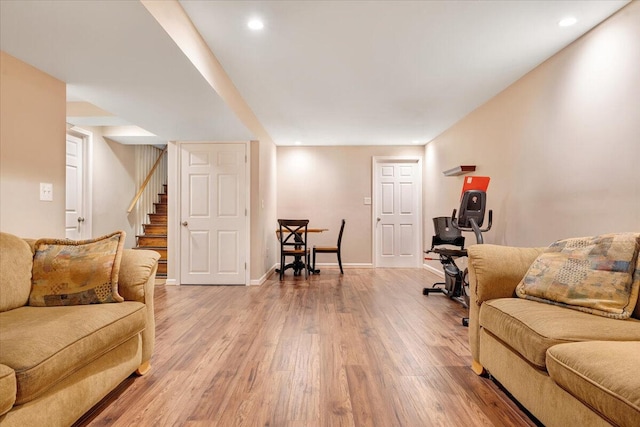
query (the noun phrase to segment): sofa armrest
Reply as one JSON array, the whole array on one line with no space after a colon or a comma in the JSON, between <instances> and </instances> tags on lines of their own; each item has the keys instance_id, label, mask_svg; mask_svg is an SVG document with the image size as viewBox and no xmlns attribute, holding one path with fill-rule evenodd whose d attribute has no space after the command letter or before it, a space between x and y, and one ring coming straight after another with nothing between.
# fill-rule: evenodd
<instances>
[{"instance_id":1,"label":"sofa armrest","mask_svg":"<svg viewBox=\"0 0 640 427\"><path fill-rule=\"evenodd\" d=\"M473 370L479 374L484 371L479 363L479 315L480 307L483 302L498 298L507 298L515 296L515 288L524 276L533 262L542 252L546 248L521 248L485 244L469 246L468 250L469 290L470 295L469 310L469 340L473 361Z\"/></svg>"},{"instance_id":2,"label":"sofa armrest","mask_svg":"<svg viewBox=\"0 0 640 427\"><path fill-rule=\"evenodd\" d=\"M519 248L486 244L484 245L474 245L468 248L468 263L470 284L471 302L480 306L482 302L498 298L515 297L515 288L524 276L533 262L542 252L546 248Z\"/></svg>"},{"instance_id":3,"label":"sofa armrest","mask_svg":"<svg viewBox=\"0 0 640 427\"><path fill-rule=\"evenodd\" d=\"M155 270L160 256L157 252L149 250L141 250L125 249L122 256L118 279L118 291L123 298L128 301L137 301L147 304L146 295L149 291L152 298L154 289L148 289L149 285L154 285L155 279ZM148 283L151 278L152 282Z\"/></svg>"},{"instance_id":4,"label":"sofa armrest","mask_svg":"<svg viewBox=\"0 0 640 427\"><path fill-rule=\"evenodd\" d=\"M160 256L157 252L149 250L141 250L125 249L122 257L118 279L118 287L119 293L125 300L143 302L146 306L147 314L145 330L142 333L142 360L143 364L149 362L154 349L155 337L154 296L155 277L157 270Z\"/></svg>"}]
</instances>

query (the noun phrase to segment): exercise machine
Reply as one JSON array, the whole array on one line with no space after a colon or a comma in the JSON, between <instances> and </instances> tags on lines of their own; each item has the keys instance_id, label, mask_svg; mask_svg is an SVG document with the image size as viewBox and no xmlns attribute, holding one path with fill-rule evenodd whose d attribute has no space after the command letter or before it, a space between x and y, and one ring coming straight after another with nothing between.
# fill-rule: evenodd
<instances>
[{"instance_id":1,"label":"exercise machine","mask_svg":"<svg viewBox=\"0 0 640 427\"><path fill-rule=\"evenodd\" d=\"M425 260L439 260L443 266L445 281L436 283L429 287L423 289L423 296L432 293L441 293L461 303L465 308L469 308L468 281L468 269L462 271L454 262L458 258L467 256L467 252L464 248L465 239L461 232L474 232L477 244L482 244L484 241L482 233L489 231L492 225L492 210L488 210L488 222L486 228L482 228L484 223L486 204L486 191L482 190L472 189L463 192L458 217L455 216L458 211L454 209L451 217L439 217L433 218L435 234L432 239L432 248L424 253L436 253L439 258L425 257ZM468 318L462 318L462 326L468 326ZM451 246L456 246L458 248L440 247L444 245Z\"/></svg>"}]
</instances>

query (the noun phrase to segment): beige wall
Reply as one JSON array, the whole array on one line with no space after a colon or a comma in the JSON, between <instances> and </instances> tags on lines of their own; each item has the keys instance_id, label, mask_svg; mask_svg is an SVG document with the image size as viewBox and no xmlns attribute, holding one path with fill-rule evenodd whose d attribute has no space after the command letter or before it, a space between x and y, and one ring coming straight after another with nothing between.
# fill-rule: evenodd
<instances>
[{"instance_id":1,"label":"beige wall","mask_svg":"<svg viewBox=\"0 0 640 427\"><path fill-rule=\"evenodd\" d=\"M252 141L251 146L251 268L250 274L252 283L260 283L275 264L277 252L273 225L276 220L276 147L272 142Z\"/></svg>"},{"instance_id":2,"label":"beige wall","mask_svg":"<svg viewBox=\"0 0 640 427\"><path fill-rule=\"evenodd\" d=\"M66 100L65 83L52 77L5 53L0 51L0 230L25 237L65 237L64 215L65 205L65 104ZM40 182L53 183L53 202L39 201Z\"/></svg>"},{"instance_id":3,"label":"beige wall","mask_svg":"<svg viewBox=\"0 0 640 427\"><path fill-rule=\"evenodd\" d=\"M633 2L608 20L546 62L452 127L425 147L425 242L429 243L433 230L431 217L449 214L458 206L463 177L443 177L442 171L461 164L474 164L478 167L476 175L491 176L487 205L494 210L494 225L485 242L521 246L546 245L559 238L623 231L640 231L640 2ZM467 239L471 244L474 240L470 234Z\"/></svg>"},{"instance_id":4,"label":"beige wall","mask_svg":"<svg viewBox=\"0 0 640 427\"><path fill-rule=\"evenodd\" d=\"M372 205L364 205L364 197L372 197L372 157L377 156L403 156L422 157L424 153L422 146L387 146L293 147L279 146L277 150L277 217L310 218L310 226L330 229L330 231L312 236L312 243L322 245L335 245L341 219L345 218L346 222L342 246L343 263L368 265L372 263ZM336 255L323 255L317 259L319 263L336 263ZM277 226L274 220L272 226L274 230Z\"/></svg>"},{"instance_id":5,"label":"beige wall","mask_svg":"<svg viewBox=\"0 0 640 427\"><path fill-rule=\"evenodd\" d=\"M0 230L26 237L65 237L64 213L65 209L66 97L65 83L54 78L3 52L0 58L1 76L0 161ZM101 127L82 127L93 134L92 143L92 236L96 237L117 230L127 231L126 247L135 246L135 214L127 215L126 210L137 189L135 185L135 147L122 145L103 138ZM53 183L54 202L39 201L39 182Z\"/></svg>"}]
</instances>

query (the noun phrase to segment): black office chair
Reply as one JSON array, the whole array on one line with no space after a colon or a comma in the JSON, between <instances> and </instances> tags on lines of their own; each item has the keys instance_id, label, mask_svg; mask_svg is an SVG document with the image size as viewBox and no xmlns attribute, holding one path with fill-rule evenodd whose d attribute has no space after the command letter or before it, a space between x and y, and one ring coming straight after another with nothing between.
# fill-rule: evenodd
<instances>
[{"instance_id":1,"label":"black office chair","mask_svg":"<svg viewBox=\"0 0 640 427\"><path fill-rule=\"evenodd\" d=\"M341 274L344 274L343 269L341 257L341 243L344 229L345 225L345 221L343 218L341 225L336 246L313 246L313 271L316 272L316 253L336 253Z\"/></svg>"},{"instance_id":2,"label":"black office chair","mask_svg":"<svg viewBox=\"0 0 640 427\"><path fill-rule=\"evenodd\" d=\"M308 276L309 256L309 250L307 247L307 229L309 220L300 220L278 219L279 227L279 237L281 252L280 271L280 280L283 280L285 270L292 267L295 275L300 275L302 269L305 273L305 280ZM285 264L287 255L294 257L294 261L289 264Z\"/></svg>"}]
</instances>

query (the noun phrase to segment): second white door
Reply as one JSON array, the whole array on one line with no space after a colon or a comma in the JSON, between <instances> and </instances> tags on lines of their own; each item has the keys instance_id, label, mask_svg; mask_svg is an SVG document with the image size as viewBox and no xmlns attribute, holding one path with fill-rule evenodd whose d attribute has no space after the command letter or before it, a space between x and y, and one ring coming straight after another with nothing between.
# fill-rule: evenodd
<instances>
[{"instance_id":1,"label":"second white door","mask_svg":"<svg viewBox=\"0 0 640 427\"><path fill-rule=\"evenodd\" d=\"M180 275L182 284L244 285L246 280L246 155L246 144L200 143L181 143L181 178Z\"/></svg>"},{"instance_id":2,"label":"second white door","mask_svg":"<svg viewBox=\"0 0 640 427\"><path fill-rule=\"evenodd\" d=\"M420 212L421 196L421 177L419 160L410 159L405 161L396 161L374 160L374 185L375 191L374 216L375 262L376 267L419 267L422 261L421 242Z\"/></svg>"}]
</instances>

